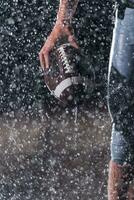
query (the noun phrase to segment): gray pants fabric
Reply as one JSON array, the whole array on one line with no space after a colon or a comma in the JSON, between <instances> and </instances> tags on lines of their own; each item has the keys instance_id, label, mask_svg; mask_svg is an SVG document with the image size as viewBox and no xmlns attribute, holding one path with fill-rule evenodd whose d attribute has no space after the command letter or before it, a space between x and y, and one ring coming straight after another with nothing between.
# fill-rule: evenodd
<instances>
[{"instance_id":1,"label":"gray pants fabric","mask_svg":"<svg viewBox=\"0 0 134 200\"><path fill-rule=\"evenodd\" d=\"M111 145L111 159L117 163L121 165L128 164L132 164L133 166L134 162L134 148L124 136L122 131L116 130L115 125L114 123L112 128ZM134 142L133 143L134 145Z\"/></svg>"},{"instance_id":2,"label":"gray pants fabric","mask_svg":"<svg viewBox=\"0 0 134 200\"><path fill-rule=\"evenodd\" d=\"M118 10L117 9L116 15L115 28L114 26L112 45L111 49L109 65L108 84L108 104L109 110L112 120L113 126L112 130L111 149L111 159L122 165L125 163L129 163L134 164L134 9L126 8L124 12L124 17L120 18Z\"/></svg>"}]
</instances>

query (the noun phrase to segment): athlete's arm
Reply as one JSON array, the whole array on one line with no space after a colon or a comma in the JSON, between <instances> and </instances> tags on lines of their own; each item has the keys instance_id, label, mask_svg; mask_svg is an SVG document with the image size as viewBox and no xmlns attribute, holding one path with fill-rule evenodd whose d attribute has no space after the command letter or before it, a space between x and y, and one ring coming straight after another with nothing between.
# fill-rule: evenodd
<instances>
[{"instance_id":1,"label":"athlete's arm","mask_svg":"<svg viewBox=\"0 0 134 200\"><path fill-rule=\"evenodd\" d=\"M71 23L73 16L76 10L77 6L79 0L60 0L59 10L58 11L57 15L57 19L54 27L51 33L48 37L45 43L40 51L39 56L40 61L42 68L46 67L47 69L49 66L49 54L51 50L52 50L56 43L56 42L60 37L67 36L68 40L73 47L78 48L78 46L76 42L75 38L72 32Z\"/></svg>"}]
</instances>

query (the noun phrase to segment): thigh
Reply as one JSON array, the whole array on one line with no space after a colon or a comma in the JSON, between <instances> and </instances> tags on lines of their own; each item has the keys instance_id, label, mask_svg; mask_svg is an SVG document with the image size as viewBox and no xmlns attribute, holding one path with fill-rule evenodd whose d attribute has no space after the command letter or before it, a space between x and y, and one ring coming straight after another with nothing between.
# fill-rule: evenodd
<instances>
[{"instance_id":1,"label":"thigh","mask_svg":"<svg viewBox=\"0 0 134 200\"><path fill-rule=\"evenodd\" d=\"M114 68L112 68L111 71L110 75L110 79L108 89L108 101L109 111L111 115L112 119L112 122L115 123L117 131L118 130L122 130L124 134L128 135L130 132L132 136L133 134L134 136L134 86L133 82L128 82L126 78L125 78Z\"/></svg>"},{"instance_id":2,"label":"thigh","mask_svg":"<svg viewBox=\"0 0 134 200\"><path fill-rule=\"evenodd\" d=\"M134 141L133 144L128 141L129 137L130 136L125 137L122 133L122 131L116 130L115 124L114 123L112 129L111 146L111 159L115 162L121 165L125 164L129 164L134 165Z\"/></svg>"},{"instance_id":3,"label":"thigh","mask_svg":"<svg viewBox=\"0 0 134 200\"><path fill-rule=\"evenodd\" d=\"M134 9L126 8L124 15L124 18L122 19L119 18L119 12L117 9L116 14L115 27L114 27L112 43L110 55L109 70L109 74L110 72L112 67L113 67L123 76L128 80L134 79L134 75L133 77L134 71Z\"/></svg>"},{"instance_id":4,"label":"thigh","mask_svg":"<svg viewBox=\"0 0 134 200\"><path fill-rule=\"evenodd\" d=\"M113 36L112 46L111 49L109 66L108 87L108 100L109 110L112 117L112 119L115 124L117 129L119 130L123 130L124 135L125 134L129 134L134 135L133 131L134 129L134 9L126 9L125 14L123 19L119 19L118 16L118 12L117 10L116 17L116 21Z\"/></svg>"}]
</instances>

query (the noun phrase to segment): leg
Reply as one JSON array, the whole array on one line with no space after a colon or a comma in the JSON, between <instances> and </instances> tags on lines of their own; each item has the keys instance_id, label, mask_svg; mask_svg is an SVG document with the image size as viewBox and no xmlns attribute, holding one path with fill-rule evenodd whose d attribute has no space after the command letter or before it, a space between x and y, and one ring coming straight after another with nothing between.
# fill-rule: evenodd
<instances>
[{"instance_id":1,"label":"leg","mask_svg":"<svg viewBox=\"0 0 134 200\"><path fill-rule=\"evenodd\" d=\"M112 134L111 149L111 160L109 166L109 170L108 189L108 199L111 200L118 200L116 199L122 200L126 200L128 195L127 194L129 186L129 184L133 177L133 165L130 163L133 163L133 153L129 145L124 136L123 136L121 131L117 131L115 128L115 124L113 124ZM129 192L129 196L133 193ZM130 196L129 199L130 200Z\"/></svg>"},{"instance_id":2,"label":"leg","mask_svg":"<svg viewBox=\"0 0 134 200\"><path fill-rule=\"evenodd\" d=\"M124 200L128 199L127 197L127 193L129 185L129 183L132 178L132 172L134 164L134 110L134 106L132 102L133 97L134 95L134 91L132 92L130 87L128 83L125 78L120 75L118 71L113 68L112 68L110 76L111 76L111 80L109 88L109 95L110 93L109 102L109 106L113 124L112 132L111 151L111 159L109 167L108 193L108 200ZM118 86L122 84L122 86ZM131 90L132 94L130 92Z\"/></svg>"},{"instance_id":3,"label":"leg","mask_svg":"<svg viewBox=\"0 0 134 200\"><path fill-rule=\"evenodd\" d=\"M108 188L108 199L111 200L118 200L116 199L122 200L126 200L127 198L127 193L129 185L129 166L122 166L115 162L111 160L109 166L109 171Z\"/></svg>"},{"instance_id":4,"label":"leg","mask_svg":"<svg viewBox=\"0 0 134 200\"><path fill-rule=\"evenodd\" d=\"M124 19L119 19L118 12L116 14L116 22L114 32L112 45L110 57L109 70L109 76L108 81L109 85L108 90L108 104L111 117L113 124L112 134L111 149L111 156L112 154L111 160L109 166L108 193L108 200L124 200L128 199L128 194L129 181L131 181L134 162L134 103L133 99L134 93L134 56L133 58L134 50L134 26L133 22L134 16L134 9L126 9L124 15Z\"/></svg>"}]
</instances>

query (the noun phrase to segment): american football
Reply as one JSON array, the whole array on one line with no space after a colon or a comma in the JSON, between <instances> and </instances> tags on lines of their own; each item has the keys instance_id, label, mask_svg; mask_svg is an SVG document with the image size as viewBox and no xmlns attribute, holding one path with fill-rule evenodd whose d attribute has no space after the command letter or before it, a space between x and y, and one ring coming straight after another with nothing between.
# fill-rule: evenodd
<instances>
[{"instance_id":1,"label":"american football","mask_svg":"<svg viewBox=\"0 0 134 200\"><path fill-rule=\"evenodd\" d=\"M51 55L51 65L49 69L45 69L44 75L45 81L46 84L52 95L53 95L62 102L66 104L71 103L77 103L81 101L85 96L88 90L93 90L94 80L94 76L93 72L87 73L85 69L85 67L83 63L85 62L84 58L81 53L78 49L74 48L68 43L64 44L63 44L56 49Z\"/></svg>"}]
</instances>

